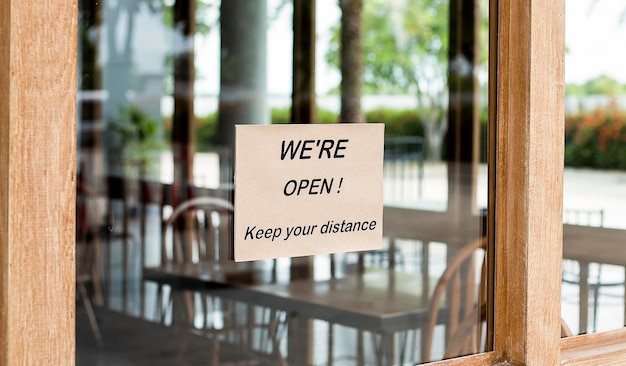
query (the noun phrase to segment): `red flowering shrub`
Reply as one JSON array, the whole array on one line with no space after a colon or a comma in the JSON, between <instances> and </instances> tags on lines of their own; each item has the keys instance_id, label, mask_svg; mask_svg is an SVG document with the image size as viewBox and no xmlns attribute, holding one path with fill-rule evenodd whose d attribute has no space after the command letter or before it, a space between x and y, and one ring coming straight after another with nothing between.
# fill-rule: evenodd
<instances>
[{"instance_id":1,"label":"red flowering shrub","mask_svg":"<svg viewBox=\"0 0 626 366\"><path fill-rule=\"evenodd\" d=\"M607 169L626 169L626 112L619 109L616 103L611 103L605 107L583 114L567 115L565 119L565 166L588 167Z\"/></svg>"}]
</instances>

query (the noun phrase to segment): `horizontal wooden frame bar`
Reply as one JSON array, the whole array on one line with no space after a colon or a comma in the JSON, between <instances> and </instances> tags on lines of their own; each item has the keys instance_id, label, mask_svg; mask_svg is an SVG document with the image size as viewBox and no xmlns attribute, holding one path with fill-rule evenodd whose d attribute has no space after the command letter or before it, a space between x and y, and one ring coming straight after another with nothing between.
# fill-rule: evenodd
<instances>
[{"instance_id":1,"label":"horizontal wooden frame bar","mask_svg":"<svg viewBox=\"0 0 626 366\"><path fill-rule=\"evenodd\" d=\"M498 355L494 352L487 352L479 354L466 356L450 359L428 363L429 366L476 366L481 365L485 366L490 365L498 365L503 364L497 359Z\"/></svg>"},{"instance_id":2,"label":"horizontal wooden frame bar","mask_svg":"<svg viewBox=\"0 0 626 366\"><path fill-rule=\"evenodd\" d=\"M616 330L563 338L560 345L561 353L561 365L591 366L600 365L622 365L626 364L626 329L618 329Z\"/></svg>"}]
</instances>

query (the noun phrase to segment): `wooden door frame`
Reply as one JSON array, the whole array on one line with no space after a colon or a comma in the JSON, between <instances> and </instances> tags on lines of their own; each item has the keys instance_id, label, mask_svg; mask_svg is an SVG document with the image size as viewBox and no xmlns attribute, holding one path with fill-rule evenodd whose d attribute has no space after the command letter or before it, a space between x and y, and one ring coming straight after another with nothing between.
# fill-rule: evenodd
<instances>
[{"instance_id":1,"label":"wooden door frame","mask_svg":"<svg viewBox=\"0 0 626 366\"><path fill-rule=\"evenodd\" d=\"M531 0L500 0L498 4L498 29L496 113L497 128L496 157L496 212L495 223L496 253L495 350L502 359L515 364L536 365L556 365L560 362L559 345L560 339L561 291L562 224L564 129L564 17L565 13L564 0L549 1Z\"/></svg>"},{"instance_id":2,"label":"wooden door frame","mask_svg":"<svg viewBox=\"0 0 626 366\"><path fill-rule=\"evenodd\" d=\"M0 364L75 364L75 258L75 202L77 3L73 0L46 2L8 0L0 3L0 186L0 335ZM432 364L471 365L518 364L523 365L622 363L626 360L626 329L560 339L560 271L562 240L563 123L564 111L564 0L491 0L492 8L497 9L497 27L491 34L499 34L492 71L497 81L491 101L497 129L493 137L495 147L495 202L494 233L496 253L495 336L494 351Z\"/></svg>"},{"instance_id":3,"label":"wooden door frame","mask_svg":"<svg viewBox=\"0 0 626 366\"><path fill-rule=\"evenodd\" d=\"M492 352L439 363L466 365L503 364L528 365L556 365L560 363L560 294L562 239L562 205L564 113L564 0L549 1L533 0L491 0L490 5L490 134L489 145L491 169L494 173L489 188L496 193L490 199L490 211L496 215L488 218L494 228L488 232L495 243L494 343Z\"/></svg>"},{"instance_id":4,"label":"wooden door frame","mask_svg":"<svg viewBox=\"0 0 626 366\"><path fill-rule=\"evenodd\" d=\"M8 0L0 2L0 359L0 365L71 365L75 363L75 200L77 33L77 2L73 0L43 1Z\"/></svg>"}]
</instances>

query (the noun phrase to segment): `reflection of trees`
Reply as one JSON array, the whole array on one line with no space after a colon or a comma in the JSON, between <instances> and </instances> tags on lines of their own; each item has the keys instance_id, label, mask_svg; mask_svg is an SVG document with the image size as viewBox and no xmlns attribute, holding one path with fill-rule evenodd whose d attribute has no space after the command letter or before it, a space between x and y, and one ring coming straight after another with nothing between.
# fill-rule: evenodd
<instances>
[{"instance_id":1,"label":"reflection of trees","mask_svg":"<svg viewBox=\"0 0 626 366\"><path fill-rule=\"evenodd\" d=\"M364 116L361 107L362 85L362 72L363 68L362 53L362 20L363 0L339 0L341 12L340 49L340 68L342 77L341 82L341 104L340 121L345 122L364 122Z\"/></svg>"},{"instance_id":2,"label":"reflection of trees","mask_svg":"<svg viewBox=\"0 0 626 366\"><path fill-rule=\"evenodd\" d=\"M133 62L133 41L135 34L135 25L138 14L143 10L154 13L163 11L164 7L162 0L110 0L104 2L104 16L106 28L106 39L107 69L111 76L107 75L107 79L111 81L109 88L111 101L114 108L121 104L125 104L126 91L129 89L132 81L131 74Z\"/></svg>"},{"instance_id":3,"label":"reflection of trees","mask_svg":"<svg viewBox=\"0 0 626 366\"><path fill-rule=\"evenodd\" d=\"M170 73L174 80L174 110L172 135L175 159L179 162L184 161L188 164L175 164L175 175L189 177L192 165L191 156L193 149L192 142L194 79L195 79L193 43L194 35L197 28L202 33L208 33L211 26L203 21L196 22L196 9L201 18L213 6L204 0L179 0L172 3L162 0L110 0L105 2L106 36L106 52L107 56L105 87L109 92L107 120L113 120L118 117L114 114L119 107L128 105L127 92L135 87L136 80L133 73L136 71L134 55L140 45L133 44L135 40L136 24L139 14L163 15L163 26L173 29L171 57L165 59L164 63L169 63ZM181 168L187 171L179 172Z\"/></svg>"},{"instance_id":4,"label":"reflection of trees","mask_svg":"<svg viewBox=\"0 0 626 366\"><path fill-rule=\"evenodd\" d=\"M447 93L446 76L447 71L448 15L448 2L441 0L430 0L418 1L397 0L386 2L381 0L365 1L363 12L363 74L362 74L365 90L371 92L396 93L412 93L416 96L423 119L427 142L429 146L428 155L431 159L440 159L443 137L447 129L446 108ZM326 58L330 65L338 66L339 37L335 28L335 35Z\"/></svg>"},{"instance_id":5,"label":"reflection of trees","mask_svg":"<svg viewBox=\"0 0 626 366\"><path fill-rule=\"evenodd\" d=\"M135 15L139 9L139 3L135 1L131 0L122 2L109 1L105 2L107 22L107 49L110 63L127 63L132 61L132 39L134 31L134 23ZM118 33L122 12L126 13L126 28L123 34L126 37L121 37ZM116 43L121 39L122 41L122 48Z\"/></svg>"},{"instance_id":6,"label":"reflection of trees","mask_svg":"<svg viewBox=\"0 0 626 366\"><path fill-rule=\"evenodd\" d=\"M162 148L162 144L158 135L159 125L159 121L151 116L140 108L133 105L119 107L117 118L109 123L108 130L116 136L116 146L112 151L113 162L126 167L135 168L139 168L139 176L143 177L149 170L153 166L155 158L154 154ZM124 173L133 173L131 170Z\"/></svg>"},{"instance_id":7,"label":"reflection of trees","mask_svg":"<svg viewBox=\"0 0 626 366\"><path fill-rule=\"evenodd\" d=\"M111 121L118 119L117 110L127 104L127 92L131 88L133 57L133 40L135 29L136 16L143 4L151 7L152 1L134 0L127 0L123 1L104 1L104 15L106 35L105 39L107 59L104 70L104 89L108 91L108 99L105 105L105 120ZM111 139L107 139L108 161L115 165L114 153ZM114 165L113 170L120 169Z\"/></svg>"}]
</instances>

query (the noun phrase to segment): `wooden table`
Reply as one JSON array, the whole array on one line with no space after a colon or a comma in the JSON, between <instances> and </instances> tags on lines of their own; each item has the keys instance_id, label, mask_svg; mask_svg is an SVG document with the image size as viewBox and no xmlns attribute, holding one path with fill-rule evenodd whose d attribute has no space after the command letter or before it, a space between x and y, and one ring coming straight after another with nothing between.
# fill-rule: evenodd
<instances>
[{"instance_id":1,"label":"wooden table","mask_svg":"<svg viewBox=\"0 0 626 366\"><path fill-rule=\"evenodd\" d=\"M397 272L386 270L369 270L364 273L325 281L297 280L284 284L270 283L267 271L253 269L243 276L240 268L233 263L218 270L206 264L171 265L163 267L144 269L145 278L164 282L187 289L210 291L215 295L258 306L285 311L289 314L288 358L291 364L305 364L310 361L311 354L310 339L310 320L317 319L354 328L359 332L357 357L362 356L362 332L367 331L380 336L380 344L376 352L378 364L394 364L394 335L399 332L418 329L426 322L429 288L433 288L438 278L430 278L425 287L422 274Z\"/></svg>"},{"instance_id":2,"label":"wooden table","mask_svg":"<svg viewBox=\"0 0 626 366\"><path fill-rule=\"evenodd\" d=\"M249 285L269 283L275 280L275 272L271 269L257 267L250 263L220 262L209 261L211 262L189 263L169 263L163 266L149 267L144 267L142 271L144 281L152 281L167 284L175 287L179 289L192 290L204 290L218 288L231 288L235 285Z\"/></svg>"},{"instance_id":3,"label":"wooden table","mask_svg":"<svg viewBox=\"0 0 626 366\"><path fill-rule=\"evenodd\" d=\"M626 266L626 251L624 246L626 245L626 230L609 228L572 225L564 225L563 232L563 257L569 259L606 264L611 264L621 266Z\"/></svg>"},{"instance_id":4,"label":"wooden table","mask_svg":"<svg viewBox=\"0 0 626 366\"><path fill-rule=\"evenodd\" d=\"M428 297L420 274L395 272L387 270L375 270L343 278L324 281L297 280L285 285L266 285L252 286L243 293L246 301L264 306L286 310L291 315L288 359L296 364L310 364L310 344L292 341L308 339L309 320L316 319L327 321L331 324L339 324L356 329L358 333L357 344L357 363L362 365L363 349L362 335L365 330L380 336L380 344L375 351L378 365L396 365L394 337L395 333L419 329L426 322L428 306ZM437 279L431 279L433 288ZM329 350L329 359L332 354Z\"/></svg>"},{"instance_id":5,"label":"wooden table","mask_svg":"<svg viewBox=\"0 0 626 366\"><path fill-rule=\"evenodd\" d=\"M224 296L223 292L231 294L229 290L242 288L249 285L273 282L275 275L275 271L256 267L251 263L237 263L231 262L217 263L212 261L197 263L171 263L154 267L143 267L142 272L142 282L153 282L158 285L156 299L155 320L160 322L165 320L169 313L179 321L190 322L195 316L193 297L189 296L189 291L198 291L217 296ZM163 298L167 293L163 291L163 285L168 285L172 289L164 306Z\"/></svg>"},{"instance_id":6,"label":"wooden table","mask_svg":"<svg viewBox=\"0 0 626 366\"><path fill-rule=\"evenodd\" d=\"M429 302L423 291L421 275L417 273L405 273L386 270L371 270L361 274L350 275L346 277L324 281L298 280L283 284L268 284L246 287L246 297L252 302L267 306L277 307L312 318L324 320L357 328L362 328L374 331L393 331L406 328L407 322L414 324L424 319L424 314Z\"/></svg>"}]
</instances>

